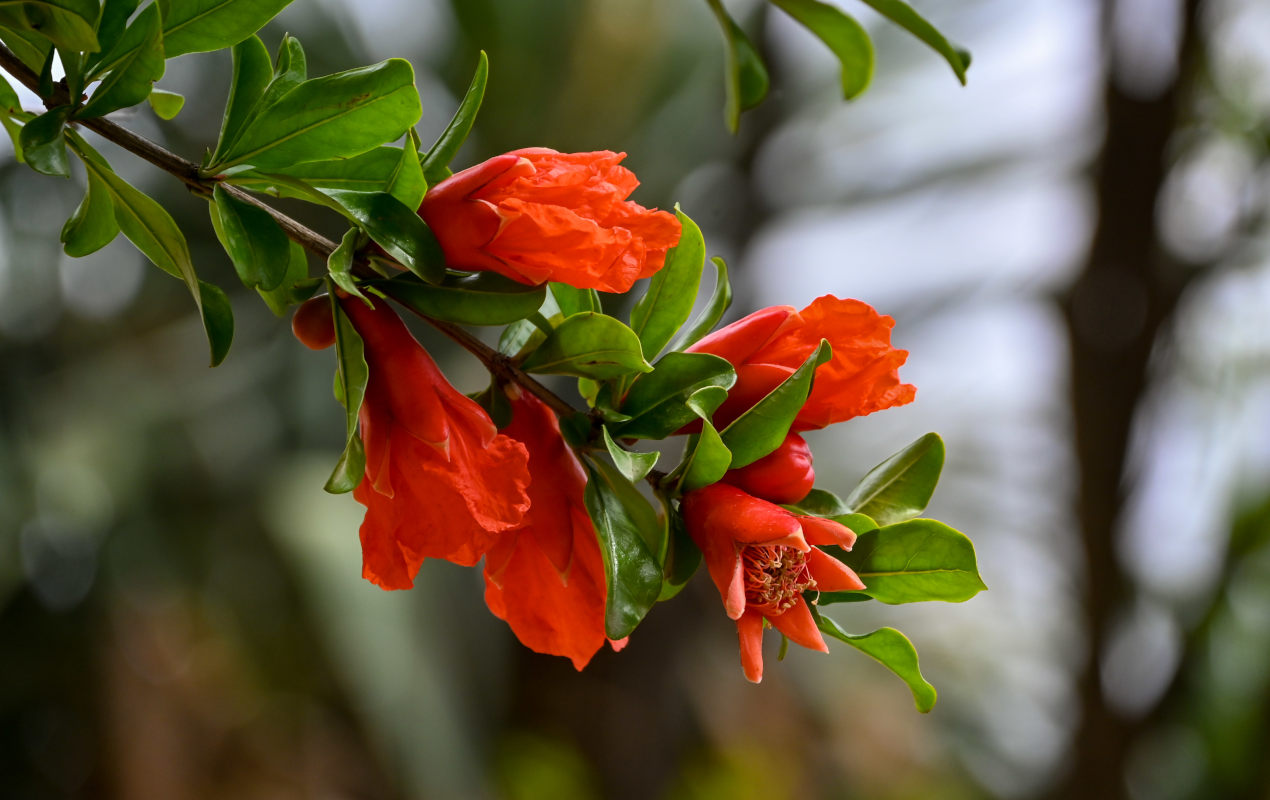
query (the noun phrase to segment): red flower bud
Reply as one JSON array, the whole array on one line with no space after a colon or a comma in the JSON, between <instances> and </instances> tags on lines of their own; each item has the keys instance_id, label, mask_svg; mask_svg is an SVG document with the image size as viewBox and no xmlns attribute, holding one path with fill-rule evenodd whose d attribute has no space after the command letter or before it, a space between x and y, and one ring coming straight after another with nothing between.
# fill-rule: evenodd
<instances>
[{"instance_id":1,"label":"red flower bud","mask_svg":"<svg viewBox=\"0 0 1270 800\"><path fill-rule=\"evenodd\" d=\"M831 360L817 369L811 394L791 426L794 431L814 429L913 401L916 387L900 383L897 368L907 360L907 351L892 348L889 333L895 321L860 301L824 295L799 312L787 306L765 308L710 335L688 348L689 352L710 353L724 358L734 365L739 379L714 417L715 426L724 427L791 375L817 348L821 339L828 339L833 351Z\"/></svg>"},{"instance_id":2,"label":"red flower bud","mask_svg":"<svg viewBox=\"0 0 1270 800\"><path fill-rule=\"evenodd\" d=\"M794 504L804 499L814 486L815 479L812 454L805 440L797 434L790 433L775 451L743 468L728 471L722 481L737 487L759 498L778 504Z\"/></svg>"},{"instance_id":3,"label":"red flower bud","mask_svg":"<svg viewBox=\"0 0 1270 800\"><path fill-rule=\"evenodd\" d=\"M852 570L814 545L836 545L849 549L856 540L853 531L830 519L797 515L721 482L685 494L680 503L686 530L700 549L711 577L720 592L728 617L736 620L744 672L750 681L760 682L763 669L761 646L764 619L795 643L813 650L828 652L802 592L810 590L843 591L863 589L864 585Z\"/></svg>"},{"instance_id":4,"label":"red flower bud","mask_svg":"<svg viewBox=\"0 0 1270 800\"><path fill-rule=\"evenodd\" d=\"M307 300L295 312L292 319L292 331L296 338L307 347L314 350L323 350L335 344L335 330L329 297L324 296Z\"/></svg>"},{"instance_id":5,"label":"red flower bud","mask_svg":"<svg viewBox=\"0 0 1270 800\"><path fill-rule=\"evenodd\" d=\"M435 233L451 268L474 271L491 270L524 284L537 285L551 280L609 292L627 292L637 279L651 276L663 266L667 250L679 242L680 224L674 215L625 200L639 183L632 171L618 165L624 155L607 151L567 154L544 148L528 148L501 155L460 172L429 189L418 212Z\"/></svg>"}]
</instances>

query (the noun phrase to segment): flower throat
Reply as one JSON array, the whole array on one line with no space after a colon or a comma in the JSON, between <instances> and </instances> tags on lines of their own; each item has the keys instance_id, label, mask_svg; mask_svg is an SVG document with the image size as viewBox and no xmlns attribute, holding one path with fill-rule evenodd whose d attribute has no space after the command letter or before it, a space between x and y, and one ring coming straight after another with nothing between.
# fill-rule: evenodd
<instances>
[{"instance_id":1,"label":"flower throat","mask_svg":"<svg viewBox=\"0 0 1270 800\"><path fill-rule=\"evenodd\" d=\"M744 583L747 606L761 613L780 614L793 606L804 590L815 588L816 584L807 566L805 554L797 549L783 545L771 546L751 546L742 549Z\"/></svg>"}]
</instances>

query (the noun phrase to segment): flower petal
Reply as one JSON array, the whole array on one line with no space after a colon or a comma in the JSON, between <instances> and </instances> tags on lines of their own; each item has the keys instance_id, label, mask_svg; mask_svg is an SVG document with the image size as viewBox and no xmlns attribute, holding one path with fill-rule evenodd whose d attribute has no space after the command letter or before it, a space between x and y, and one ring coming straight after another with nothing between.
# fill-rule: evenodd
<instances>
[{"instance_id":1,"label":"flower petal","mask_svg":"<svg viewBox=\"0 0 1270 800\"><path fill-rule=\"evenodd\" d=\"M840 561L818 548L813 548L807 555L807 565L813 579L816 583L816 589L823 592L856 591L866 588L856 573Z\"/></svg>"},{"instance_id":2,"label":"flower petal","mask_svg":"<svg viewBox=\"0 0 1270 800\"><path fill-rule=\"evenodd\" d=\"M792 641L806 648L822 652L828 652L828 648L815 623L805 599L800 595L793 606L780 615L767 617L774 627Z\"/></svg>"},{"instance_id":3,"label":"flower petal","mask_svg":"<svg viewBox=\"0 0 1270 800\"><path fill-rule=\"evenodd\" d=\"M750 610L737 620L737 627L741 658L744 674L751 683L760 683L763 676L762 634L763 636L763 616L756 612Z\"/></svg>"}]
</instances>

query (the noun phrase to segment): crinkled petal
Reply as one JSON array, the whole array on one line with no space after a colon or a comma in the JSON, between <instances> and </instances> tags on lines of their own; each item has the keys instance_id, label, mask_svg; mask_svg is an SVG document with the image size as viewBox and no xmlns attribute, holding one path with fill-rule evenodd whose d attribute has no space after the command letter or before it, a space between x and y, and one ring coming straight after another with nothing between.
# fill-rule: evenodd
<instances>
[{"instance_id":1,"label":"crinkled petal","mask_svg":"<svg viewBox=\"0 0 1270 800\"><path fill-rule=\"evenodd\" d=\"M837 545L847 550L851 549L856 539L856 534L844 525L833 520L819 517L798 515L797 519L809 544L818 545Z\"/></svg>"}]
</instances>

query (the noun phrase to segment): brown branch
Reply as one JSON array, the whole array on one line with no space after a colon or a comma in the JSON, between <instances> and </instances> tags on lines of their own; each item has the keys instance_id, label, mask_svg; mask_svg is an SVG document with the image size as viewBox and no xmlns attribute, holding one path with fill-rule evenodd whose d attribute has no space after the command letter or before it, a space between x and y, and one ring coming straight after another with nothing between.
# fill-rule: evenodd
<instances>
[{"instance_id":1,"label":"brown branch","mask_svg":"<svg viewBox=\"0 0 1270 800\"><path fill-rule=\"evenodd\" d=\"M243 189L224 183L215 177L205 175L198 165L131 131L103 118L93 118L76 122L179 179L192 191L201 196L210 197L217 183L234 198L251 204L269 213L290 239L320 258L327 259L335 249L335 243L290 217L278 211ZM520 369L508 358L486 344L458 325L415 312L421 317L480 360L491 373L504 380L516 383L545 403L558 414L573 414L578 412L571 405ZM0 66L34 92L39 93L39 77L16 57L7 47L0 45ZM46 107L68 104L69 98L65 86L59 83L54 89L53 97L45 98Z\"/></svg>"}]
</instances>

